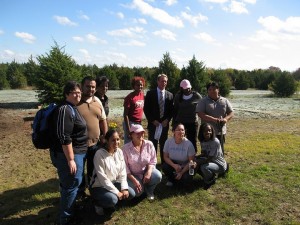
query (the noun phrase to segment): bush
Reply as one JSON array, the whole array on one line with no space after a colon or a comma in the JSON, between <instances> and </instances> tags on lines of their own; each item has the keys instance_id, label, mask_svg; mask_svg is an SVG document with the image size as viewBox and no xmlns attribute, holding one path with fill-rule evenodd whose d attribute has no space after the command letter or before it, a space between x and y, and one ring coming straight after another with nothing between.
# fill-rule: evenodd
<instances>
[{"instance_id":1,"label":"bush","mask_svg":"<svg viewBox=\"0 0 300 225\"><path fill-rule=\"evenodd\" d=\"M280 76L279 75L271 85L271 88L275 95L279 97L289 97L293 95L296 92L297 88L297 83L291 74L287 72L283 72Z\"/></svg>"}]
</instances>

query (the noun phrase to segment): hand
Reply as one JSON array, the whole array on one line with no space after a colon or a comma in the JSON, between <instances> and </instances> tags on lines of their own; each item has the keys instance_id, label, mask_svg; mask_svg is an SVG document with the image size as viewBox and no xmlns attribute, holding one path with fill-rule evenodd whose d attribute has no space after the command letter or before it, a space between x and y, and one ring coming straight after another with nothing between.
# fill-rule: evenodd
<instances>
[{"instance_id":1,"label":"hand","mask_svg":"<svg viewBox=\"0 0 300 225\"><path fill-rule=\"evenodd\" d=\"M122 192L118 192L117 196L119 200L122 200L123 198L123 193Z\"/></svg>"},{"instance_id":2,"label":"hand","mask_svg":"<svg viewBox=\"0 0 300 225\"><path fill-rule=\"evenodd\" d=\"M175 164L175 168L174 168L177 174L178 173L182 170L182 168L179 164Z\"/></svg>"},{"instance_id":3,"label":"hand","mask_svg":"<svg viewBox=\"0 0 300 225\"><path fill-rule=\"evenodd\" d=\"M162 121L162 126L165 127L167 126L169 121L167 120L169 119L164 119L166 120Z\"/></svg>"},{"instance_id":4,"label":"hand","mask_svg":"<svg viewBox=\"0 0 300 225\"><path fill-rule=\"evenodd\" d=\"M138 193L141 193L143 188L142 187L142 186L138 180L135 180L134 185Z\"/></svg>"},{"instance_id":5,"label":"hand","mask_svg":"<svg viewBox=\"0 0 300 225\"><path fill-rule=\"evenodd\" d=\"M144 184L149 183L151 178L151 172L147 171L144 176L143 181Z\"/></svg>"},{"instance_id":6,"label":"hand","mask_svg":"<svg viewBox=\"0 0 300 225\"><path fill-rule=\"evenodd\" d=\"M154 126L158 127L160 123L156 120L155 120L152 122Z\"/></svg>"},{"instance_id":7,"label":"hand","mask_svg":"<svg viewBox=\"0 0 300 225\"><path fill-rule=\"evenodd\" d=\"M127 199L129 197L129 193L128 190L122 190L123 195L123 199Z\"/></svg>"},{"instance_id":8,"label":"hand","mask_svg":"<svg viewBox=\"0 0 300 225\"><path fill-rule=\"evenodd\" d=\"M181 179L183 174L181 173L183 172L178 172L180 173L177 173L175 178L176 180L180 180Z\"/></svg>"},{"instance_id":9,"label":"hand","mask_svg":"<svg viewBox=\"0 0 300 225\"><path fill-rule=\"evenodd\" d=\"M68 165L70 169L70 174L74 175L75 173L76 175L77 168L76 164L74 160L75 159L68 161Z\"/></svg>"}]
</instances>

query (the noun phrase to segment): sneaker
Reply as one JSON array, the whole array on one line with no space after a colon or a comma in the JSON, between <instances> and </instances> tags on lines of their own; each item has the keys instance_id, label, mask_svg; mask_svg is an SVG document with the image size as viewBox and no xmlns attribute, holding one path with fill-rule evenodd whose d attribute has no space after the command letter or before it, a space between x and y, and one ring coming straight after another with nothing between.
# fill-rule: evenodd
<instances>
[{"instance_id":1,"label":"sneaker","mask_svg":"<svg viewBox=\"0 0 300 225\"><path fill-rule=\"evenodd\" d=\"M104 211L102 207L96 206L95 205L95 210L96 214L101 216L104 215Z\"/></svg>"},{"instance_id":2,"label":"sneaker","mask_svg":"<svg viewBox=\"0 0 300 225\"><path fill-rule=\"evenodd\" d=\"M173 186L173 183L171 181L167 181L166 186L171 187Z\"/></svg>"},{"instance_id":3,"label":"sneaker","mask_svg":"<svg viewBox=\"0 0 300 225\"><path fill-rule=\"evenodd\" d=\"M153 201L155 198L153 194L149 194L147 197L149 201Z\"/></svg>"}]
</instances>

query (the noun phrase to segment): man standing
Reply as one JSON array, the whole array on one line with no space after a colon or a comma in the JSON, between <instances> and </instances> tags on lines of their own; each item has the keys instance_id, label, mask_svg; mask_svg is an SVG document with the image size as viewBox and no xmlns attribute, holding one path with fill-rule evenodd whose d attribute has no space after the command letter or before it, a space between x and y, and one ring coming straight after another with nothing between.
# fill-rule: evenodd
<instances>
[{"instance_id":1,"label":"man standing","mask_svg":"<svg viewBox=\"0 0 300 225\"><path fill-rule=\"evenodd\" d=\"M94 78L88 76L83 79L81 83L82 89L82 97L80 102L77 106L79 112L83 117L87 123L88 139L87 163L87 172L88 184L92 176L93 170L93 159L96 151L99 147L98 144L103 140L100 140L100 132L104 136L108 129L105 112L101 102L96 96L94 96L96 89L96 82Z\"/></svg>"},{"instance_id":2,"label":"man standing","mask_svg":"<svg viewBox=\"0 0 300 225\"><path fill-rule=\"evenodd\" d=\"M163 74L159 74L157 80L157 88L152 90L148 91L145 98L144 109L144 113L147 119L148 123L148 135L149 140L153 142L156 152L158 153L157 146L158 148L158 140L159 142L161 163L165 162L163 161L163 150L165 142L168 138L169 124L170 121L173 116L173 94L165 89L167 85L168 79L167 75Z\"/></svg>"},{"instance_id":3,"label":"man standing","mask_svg":"<svg viewBox=\"0 0 300 225\"><path fill-rule=\"evenodd\" d=\"M211 82L206 85L208 95L200 100L199 101L196 108L196 111L201 119L201 123L205 122L209 123L215 128L216 136L220 141L223 153L224 155L224 148L226 129L226 125L228 121L232 118L234 114L232 106L228 99L225 98L219 95L219 86L217 82Z\"/></svg>"}]
</instances>

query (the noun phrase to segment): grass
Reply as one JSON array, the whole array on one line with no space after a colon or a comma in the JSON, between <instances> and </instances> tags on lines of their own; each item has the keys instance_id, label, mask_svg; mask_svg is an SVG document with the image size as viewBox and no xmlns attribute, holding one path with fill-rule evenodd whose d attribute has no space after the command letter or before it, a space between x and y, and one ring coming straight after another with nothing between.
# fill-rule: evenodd
<instances>
[{"instance_id":1,"label":"grass","mask_svg":"<svg viewBox=\"0 0 300 225\"><path fill-rule=\"evenodd\" d=\"M165 177L156 190L156 199L153 203L145 199L121 205L110 219L97 217L89 203L82 202L86 207L81 214L83 220L80 224L201 224L300 224L300 133L300 118L283 120L263 119L233 119L230 123L226 143L226 158L230 165L230 171L226 178L221 178L208 190L203 189L200 175L195 175L193 186L185 188L176 187L170 188L165 186ZM11 111L6 110L0 116L10 129L10 132L1 126L0 163L1 168L0 187L0 223L4 225L19 224L53 224L56 218L59 203L58 182L55 170L51 164L48 152L43 150L35 150L31 143L29 125L16 118L11 122ZM120 124L121 119L113 120Z\"/></svg>"}]
</instances>

